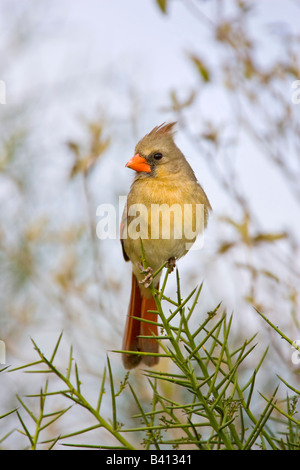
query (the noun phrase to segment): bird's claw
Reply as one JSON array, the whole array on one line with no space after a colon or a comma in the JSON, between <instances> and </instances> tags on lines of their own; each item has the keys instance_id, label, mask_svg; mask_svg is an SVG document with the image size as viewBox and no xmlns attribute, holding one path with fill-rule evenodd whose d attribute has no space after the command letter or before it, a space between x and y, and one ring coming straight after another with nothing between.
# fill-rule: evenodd
<instances>
[{"instance_id":1,"label":"bird's claw","mask_svg":"<svg viewBox=\"0 0 300 470\"><path fill-rule=\"evenodd\" d=\"M140 281L139 282L144 285L145 288L148 288L151 284L153 281L153 269L150 267L145 268L141 265L139 265L139 269L140 268L142 273L146 275L144 279Z\"/></svg>"},{"instance_id":2,"label":"bird's claw","mask_svg":"<svg viewBox=\"0 0 300 470\"><path fill-rule=\"evenodd\" d=\"M170 257L172 258L169 258L167 266L168 270L168 273L174 272L173 271L176 266L176 261L175 257Z\"/></svg>"}]
</instances>

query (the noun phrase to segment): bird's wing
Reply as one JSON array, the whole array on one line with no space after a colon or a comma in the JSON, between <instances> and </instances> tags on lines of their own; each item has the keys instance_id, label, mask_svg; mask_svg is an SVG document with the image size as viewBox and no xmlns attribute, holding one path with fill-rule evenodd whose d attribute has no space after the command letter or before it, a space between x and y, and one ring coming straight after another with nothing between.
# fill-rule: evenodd
<instances>
[{"instance_id":1,"label":"bird's wing","mask_svg":"<svg viewBox=\"0 0 300 470\"><path fill-rule=\"evenodd\" d=\"M125 234L124 233L126 228L127 212L127 203L126 203L124 208L120 225L120 239L122 248L123 256L125 260L125 261L129 261L129 258L125 250L124 243L124 238Z\"/></svg>"}]
</instances>

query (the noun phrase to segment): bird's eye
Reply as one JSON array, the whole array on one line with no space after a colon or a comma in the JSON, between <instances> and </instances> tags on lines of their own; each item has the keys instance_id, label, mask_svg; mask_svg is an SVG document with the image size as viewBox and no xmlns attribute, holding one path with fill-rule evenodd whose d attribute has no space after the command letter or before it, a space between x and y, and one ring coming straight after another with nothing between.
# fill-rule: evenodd
<instances>
[{"instance_id":1,"label":"bird's eye","mask_svg":"<svg viewBox=\"0 0 300 470\"><path fill-rule=\"evenodd\" d=\"M160 153L156 153L155 152L154 157L155 160L159 160L164 156Z\"/></svg>"}]
</instances>

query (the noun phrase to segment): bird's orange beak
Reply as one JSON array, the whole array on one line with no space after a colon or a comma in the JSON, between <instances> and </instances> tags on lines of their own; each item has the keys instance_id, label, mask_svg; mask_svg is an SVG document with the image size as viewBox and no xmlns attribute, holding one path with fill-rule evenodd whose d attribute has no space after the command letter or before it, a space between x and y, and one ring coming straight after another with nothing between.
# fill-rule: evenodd
<instances>
[{"instance_id":1,"label":"bird's orange beak","mask_svg":"<svg viewBox=\"0 0 300 470\"><path fill-rule=\"evenodd\" d=\"M126 167L127 167L134 170L138 172L145 172L149 173L151 172L151 168L144 157L142 157L138 154L136 154L127 162Z\"/></svg>"}]
</instances>

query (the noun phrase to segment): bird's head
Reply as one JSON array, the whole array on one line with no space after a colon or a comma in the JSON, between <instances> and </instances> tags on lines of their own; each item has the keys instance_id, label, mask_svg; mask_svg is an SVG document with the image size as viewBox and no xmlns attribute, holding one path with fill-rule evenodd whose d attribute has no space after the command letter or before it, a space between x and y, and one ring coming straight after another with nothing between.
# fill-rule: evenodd
<instances>
[{"instance_id":1,"label":"bird's head","mask_svg":"<svg viewBox=\"0 0 300 470\"><path fill-rule=\"evenodd\" d=\"M137 144L135 150L135 155L127 162L126 166L141 174L141 176L157 176L177 172L180 162L184 156L174 142L174 128L176 121L168 124L163 124L154 128L151 132L145 135Z\"/></svg>"}]
</instances>

